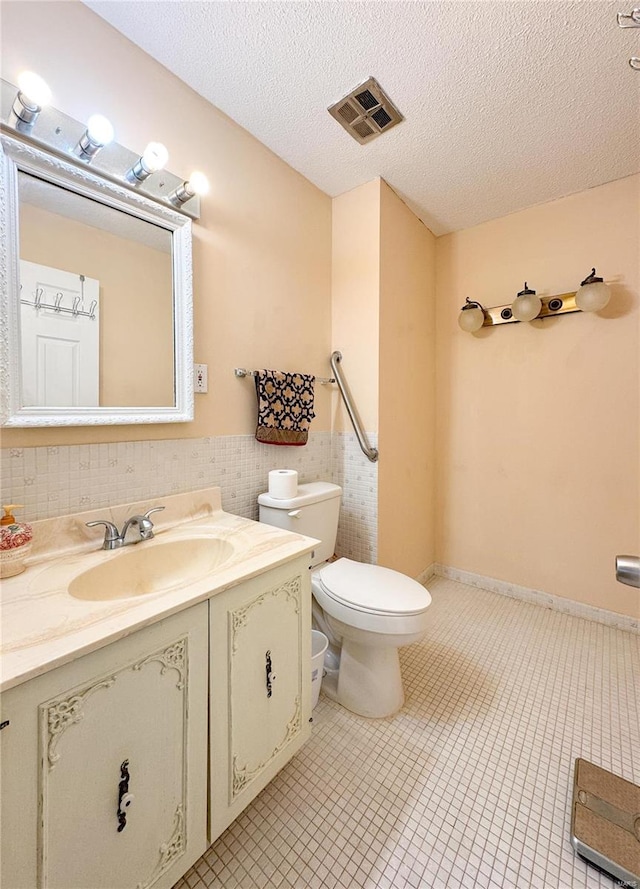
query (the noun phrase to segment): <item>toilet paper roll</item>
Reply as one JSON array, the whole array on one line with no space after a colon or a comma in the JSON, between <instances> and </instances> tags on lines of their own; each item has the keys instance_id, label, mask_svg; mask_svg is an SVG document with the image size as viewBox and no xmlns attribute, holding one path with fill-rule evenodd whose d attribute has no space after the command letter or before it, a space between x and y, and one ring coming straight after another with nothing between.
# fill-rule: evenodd
<instances>
[{"instance_id":1,"label":"toilet paper roll","mask_svg":"<svg viewBox=\"0 0 640 889\"><path fill-rule=\"evenodd\" d=\"M268 477L268 491L271 496L277 499L290 499L296 497L298 492L298 473L294 470L283 469L270 471Z\"/></svg>"}]
</instances>

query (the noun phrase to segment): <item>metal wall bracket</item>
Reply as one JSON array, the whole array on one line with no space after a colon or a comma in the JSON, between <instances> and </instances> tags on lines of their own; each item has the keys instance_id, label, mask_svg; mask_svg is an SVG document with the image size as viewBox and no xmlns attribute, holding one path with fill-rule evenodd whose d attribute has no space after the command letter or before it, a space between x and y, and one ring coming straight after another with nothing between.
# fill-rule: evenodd
<instances>
[{"instance_id":1,"label":"metal wall bracket","mask_svg":"<svg viewBox=\"0 0 640 889\"><path fill-rule=\"evenodd\" d=\"M640 28L640 8L635 7L630 14L622 13L617 13L617 21L620 28Z\"/></svg>"},{"instance_id":2,"label":"metal wall bracket","mask_svg":"<svg viewBox=\"0 0 640 889\"><path fill-rule=\"evenodd\" d=\"M539 314L534 320L538 320L569 313L581 312L576 303L575 292L548 296L540 296L542 307ZM485 319L482 327L487 327L510 323L521 323L512 315L511 303L484 309Z\"/></svg>"}]
</instances>

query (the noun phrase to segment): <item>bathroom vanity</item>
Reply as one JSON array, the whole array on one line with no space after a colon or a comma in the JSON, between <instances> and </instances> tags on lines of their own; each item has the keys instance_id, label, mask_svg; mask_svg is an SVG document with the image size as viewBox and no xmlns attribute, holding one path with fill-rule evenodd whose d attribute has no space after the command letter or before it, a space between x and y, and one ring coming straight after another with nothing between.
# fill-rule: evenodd
<instances>
[{"instance_id":1,"label":"bathroom vanity","mask_svg":"<svg viewBox=\"0 0 640 889\"><path fill-rule=\"evenodd\" d=\"M166 524L177 523L151 540L117 552L72 552L53 560L44 558L3 585L1 778L2 885L15 889L169 889L305 742L310 732L310 595L308 557L313 540L222 513L218 489L156 501L168 504ZM104 564L145 552L144 562L163 564L163 547L170 546L174 564L183 544L192 553L194 539L205 552L209 541L225 541L224 561L202 576L192 577L180 586L174 572L171 589L163 589L160 573L149 591L94 585L95 599L90 598L90 578L100 578ZM86 535L83 515L65 523L75 542ZM35 525L45 538L66 520L50 520Z\"/></svg>"}]
</instances>

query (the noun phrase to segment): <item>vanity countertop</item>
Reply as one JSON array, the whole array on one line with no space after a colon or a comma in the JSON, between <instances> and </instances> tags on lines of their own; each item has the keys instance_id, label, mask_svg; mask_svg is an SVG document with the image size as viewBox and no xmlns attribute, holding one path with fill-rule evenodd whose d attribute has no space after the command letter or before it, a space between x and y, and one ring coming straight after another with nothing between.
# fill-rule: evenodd
<instances>
[{"instance_id":1,"label":"vanity countertop","mask_svg":"<svg viewBox=\"0 0 640 889\"><path fill-rule=\"evenodd\" d=\"M224 512L220 505L219 489L213 488L195 494L156 498L152 501L33 524L40 547L25 573L1 581L0 691L4 691L149 625L312 550L315 540ZM69 583L81 573L139 547L148 551L167 542L207 536L223 539L233 545L233 553L227 561L207 575L185 585L154 593L99 601L74 598L68 592ZM121 522L121 516L143 511L151 505L167 505L165 523L157 522L155 539L110 552L100 549L101 537L85 531L85 521L98 517ZM42 542L55 537L68 543L66 552L48 557Z\"/></svg>"}]
</instances>

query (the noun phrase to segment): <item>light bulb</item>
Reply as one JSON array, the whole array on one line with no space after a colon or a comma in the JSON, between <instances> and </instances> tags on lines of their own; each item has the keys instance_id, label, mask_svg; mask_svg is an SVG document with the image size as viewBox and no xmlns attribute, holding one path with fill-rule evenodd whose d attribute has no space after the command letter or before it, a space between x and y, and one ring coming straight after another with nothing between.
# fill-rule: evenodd
<instances>
[{"instance_id":1,"label":"light bulb","mask_svg":"<svg viewBox=\"0 0 640 889\"><path fill-rule=\"evenodd\" d=\"M202 173L196 171L191 174L190 178L175 189L169 196L170 201L179 207L184 204L196 195L202 196L208 193L209 189L209 184L206 176Z\"/></svg>"},{"instance_id":2,"label":"light bulb","mask_svg":"<svg viewBox=\"0 0 640 889\"><path fill-rule=\"evenodd\" d=\"M111 142L114 137L114 130L112 125L107 118L99 114L95 114L88 118L86 135L93 144L99 147L103 147Z\"/></svg>"},{"instance_id":3,"label":"light bulb","mask_svg":"<svg viewBox=\"0 0 640 889\"><path fill-rule=\"evenodd\" d=\"M31 105L41 107L47 105L51 98L51 92L45 81L38 75L30 71L25 71L20 74L17 79L19 89L24 99Z\"/></svg>"},{"instance_id":4,"label":"light bulb","mask_svg":"<svg viewBox=\"0 0 640 889\"><path fill-rule=\"evenodd\" d=\"M610 288L604 282L602 278L596 276L594 267L591 274L582 283L575 296L576 304L581 311L588 312L600 311L608 304L611 294Z\"/></svg>"},{"instance_id":5,"label":"light bulb","mask_svg":"<svg viewBox=\"0 0 640 889\"><path fill-rule=\"evenodd\" d=\"M166 165L168 161L168 152L165 146L158 142L150 142L146 147L141 158L142 164L148 173L154 173L163 169Z\"/></svg>"},{"instance_id":6,"label":"light bulb","mask_svg":"<svg viewBox=\"0 0 640 889\"><path fill-rule=\"evenodd\" d=\"M195 170L191 175L185 186L188 192L190 192L192 196L194 195L203 196L207 194L209 190L209 185L207 177L201 172Z\"/></svg>"},{"instance_id":7,"label":"light bulb","mask_svg":"<svg viewBox=\"0 0 640 889\"><path fill-rule=\"evenodd\" d=\"M467 299L467 305L463 307L458 317L458 324L461 329L466 332L475 332L481 329L484 323L485 317L482 307L478 304Z\"/></svg>"},{"instance_id":8,"label":"light bulb","mask_svg":"<svg viewBox=\"0 0 640 889\"><path fill-rule=\"evenodd\" d=\"M542 307L542 303L534 290L530 290L526 282L524 290L519 292L511 307L513 317L522 322L534 320L539 314Z\"/></svg>"},{"instance_id":9,"label":"light bulb","mask_svg":"<svg viewBox=\"0 0 640 889\"><path fill-rule=\"evenodd\" d=\"M74 148L74 152L83 160L90 163L95 156L102 148L113 140L114 136L114 130L112 125L108 119L101 115L95 114L88 119L86 131Z\"/></svg>"},{"instance_id":10,"label":"light bulb","mask_svg":"<svg viewBox=\"0 0 640 889\"><path fill-rule=\"evenodd\" d=\"M150 175L163 169L168 161L168 152L165 146L160 143L154 142L150 142L146 147L142 155L130 169L125 173L125 178L131 183L135 185L145 181Z\"/></svg>"},{"instance_id":11,"label":"light bulb","mask_svg":"<svg viewBox=\"0 0 640 889\"><path fill-rule=\"evenodd\" d=\"M17 120L18 127L25 127L30 130L42 110L42 106L48 104L52 95L49 88L43 79L33 72L25 71L18 76L18 85L19 89L11 109Z\"/></svg>"}]
</instances>

